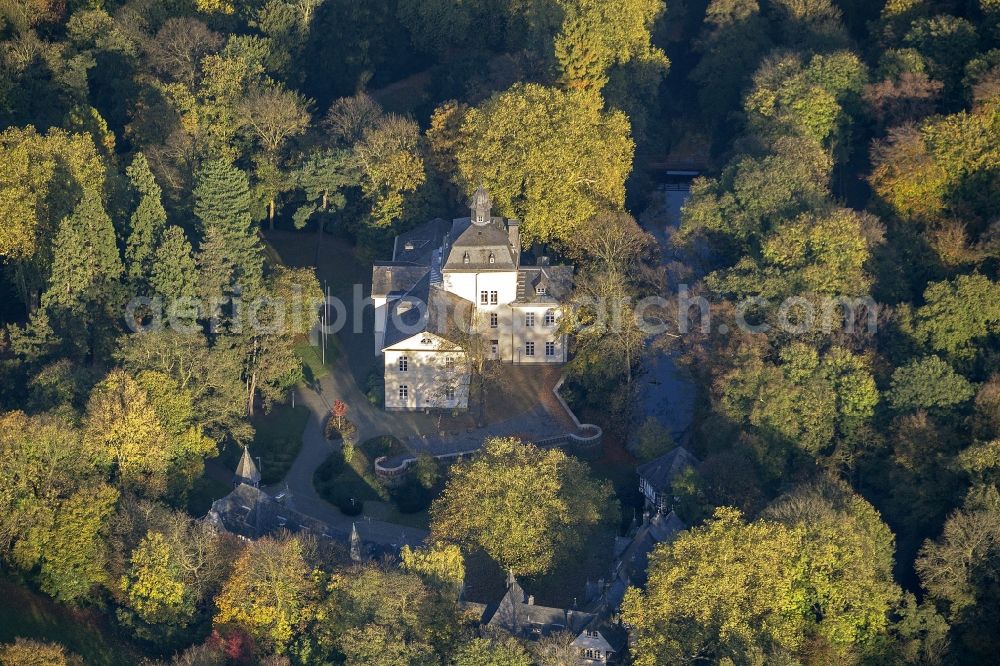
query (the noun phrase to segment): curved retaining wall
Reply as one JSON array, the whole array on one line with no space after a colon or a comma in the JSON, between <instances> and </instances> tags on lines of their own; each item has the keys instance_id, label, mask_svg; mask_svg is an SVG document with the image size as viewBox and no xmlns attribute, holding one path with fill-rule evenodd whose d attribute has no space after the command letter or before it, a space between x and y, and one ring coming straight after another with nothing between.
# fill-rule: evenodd
<instances>
[{"instance_id":1,"label":"curved retaining wall","mask_svg":"<svg viewBox=\"0 0 1000 666\"><path fill-rule=\"evenodd\" d=\"M603 435L602 429L594 424L582 424L559 393L565 379L563 375L553 388L553 393L559 403L569 416L577 429L577 433L568 433L532 442L537 446L544 447L565 446L572 453L580 457L596 457L599 453ZM416 462L416 457L409 456L392 460L385 456L380 456L373 461L375 474L378 479L389 485L398 484L404 479L410 466ZM438 460L451 460L473 455L478 452L479 448L470 450L455 452L433 456Z\"/></svg>"}]
</instances>

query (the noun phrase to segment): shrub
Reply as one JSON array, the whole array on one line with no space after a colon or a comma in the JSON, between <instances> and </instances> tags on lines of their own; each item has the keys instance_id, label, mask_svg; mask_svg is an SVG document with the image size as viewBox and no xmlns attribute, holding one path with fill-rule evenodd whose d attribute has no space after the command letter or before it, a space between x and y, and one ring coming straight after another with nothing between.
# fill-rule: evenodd
<instances>
[{"instance_id":1,"label":"shrub","mask_svg":"<svg viewBox=\"0 0 1000 666\"><path fill-rule=\"evenodd\" d=\"M336 505L344 515L351 516L356 516L361 514L364 508L363 501L351 497L341 496L337 496L335 502Z\"/></svg>"},{"instance_id":2,"label":"shrub","mask_svg":"<svg viewBox=\"0 0 1000 666\"><path fill-rule=\"evenodd\" d=\"M430 505L434 497L434 493L411 476L405 483L391 490L391 497L400 512L404 514L418 513L427 509Z\"/></svg>"},{"instance_id":3,"label":"shrub","mask_svg":"<svg viewBox=\"0 0 1000 666\"><path fill-rule=\"evenodd\" d=\"M322 482L329 482L336 478L344 469L346 458L341 451L335 451L318 467L315 473L317 481Z\"/></svg>"},{"instance_id":4,"label":"shrub","mask_svg":"<svg viewBox=\"0 0 1000 666\"><path fill-rule=\"evenodd\" d=\"M357 427L353 422L346 418L338 419L331 416L325 425L324 434L327 440L333 441L342 439L345 440L352 440L356 437ZM338 420L340 425L338 426Z\"/></svg>"}]
</instances>

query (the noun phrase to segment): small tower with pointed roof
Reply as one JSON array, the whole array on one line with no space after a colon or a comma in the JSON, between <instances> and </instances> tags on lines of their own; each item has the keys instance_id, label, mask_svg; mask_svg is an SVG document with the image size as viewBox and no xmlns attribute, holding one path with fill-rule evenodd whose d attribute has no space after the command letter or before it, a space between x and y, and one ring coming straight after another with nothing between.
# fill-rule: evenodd
<instances>
[{"instance_id":1,"label":"small tower with pointed roof","mask_svg":"<svg viewBox=\"0 0 1000 666\"><path fill-rule=\"evenodd\" d=\"M473 194L470 200L470 220L473 225L480 226L484 226L491 223L492 219L492 203L489 195L481 184Z\"/></svg>"},{"instance_id":2,"label":"small tower with pointed roof","mask_svg":"<svg viewBox=\"0 0 1000 666\"><path fill-rule=\"evenodd\" d=\"M235 472L234 479L234 486L245 484L255 487L259 487L261 477L259 472L248 451L248 447L244 446L243 454Z\"/></svg>"},{"instance_id":3,"label":"small tower with pointed roof","mask_svg":"<svg viewBox=\"0 0 1000 666\"><path fill-rule=\"evenodd\" d=\"M356 523L352 523L352 527L350 537L350 557L353 562L358 563L362 562L361 541L356 528Z\"/></svg>"}]
</instances>

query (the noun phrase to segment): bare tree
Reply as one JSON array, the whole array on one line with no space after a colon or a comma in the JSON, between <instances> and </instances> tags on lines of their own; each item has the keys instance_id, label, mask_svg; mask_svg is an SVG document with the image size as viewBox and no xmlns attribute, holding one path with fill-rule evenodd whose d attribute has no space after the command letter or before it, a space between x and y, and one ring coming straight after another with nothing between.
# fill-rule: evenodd
<instances>
[{"instance_id":1,"label":"bare tree","mask_svg":"<svg viewBox=\"0 0 1000 666\"><path fill-rule=\"evenodd\" d=\"M223 41L221 36L208 28L203 22L187 17L168 19L153 38L147 41L146 48L150 64L154 70L168 75L189 87L193 87L196 81L199 63L204 56L217 51L222 47Z\"/></svg>"},{"instance_id":2,"label":"bare tree","mask_svg":"<svg viewBox=\"0 0 1000 666\"><path fill-rule=\"evenodd\" d=\"M362 92L354 96L341 98L335 101L331 106L324 121L326 127L336 140L346 146L350 146L359 141L368 129L374 126L384 113L381 106L367 94Z\"/></svg>"},{"instance_id":3,"label":"bare tree","mask_svg":"<svg viewBox=\"0 0 1000 666\"><path fill-rule=\"evenodd\" d=\"M272 156L277 154L283 143L291 137L304 133L309 126L311 119L309 111L310 101L297 92L289 90L277 84L258 87L247 96L240 105L240 110L243 121L260 143L265 152Z\"/></svg>"},{"instance_id":4,"label":"bare tree","mask_svg":"<svg viewBox=\"0 0 1000 666\"><path fill-rule=\"evenodd\" d=\"M552 633L542 638L531 646L536 663L540 666L575 666L580 663L580 650L572 645L576 635L567 631L561 631Z\"/></svg>"},{"instance_id":5,"label":"bare tree","mask_svg":"<svg viewBox=\"0 0 1000 666\"><path fill-rule=\"evenodd\" d=\"M609 271L630 274L640 265L642 258L656 246L655 239L641 228L632 216L622 211L605 211L596 215L583 225L575 236L574 253L581 262L588 261L598 265Z\"/></svg>"}]
</instances>

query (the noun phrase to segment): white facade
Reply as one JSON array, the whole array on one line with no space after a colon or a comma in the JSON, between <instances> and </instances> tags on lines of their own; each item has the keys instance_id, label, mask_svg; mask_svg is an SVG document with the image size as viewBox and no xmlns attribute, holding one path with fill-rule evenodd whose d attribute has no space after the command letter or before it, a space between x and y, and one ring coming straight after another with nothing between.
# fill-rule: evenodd
<instances>
[{"instance_id":1,"label":"white facade","mask_svg":"<svg viewBox=\"0 0 1000 666\"><path fill-rule=\"evenodd\" d=\"M488 195L480 189L473 198L472 215L452 221L450 232L442 230L446 222L438 219L413 232L401 243L397 237L392 262L373 268L373 292L376 345L383 355L386 410L468 408L470 372L458 339L449 339L450 326L457 325L462 338L474 330L497 361L519 364L564 363L567 359L567 337L559 332L561 296L568 292L573 267L543 265L527 267L520 266L520 238L516 222L490 216ZM436 299L457 307L433 321L428 316L421 333L398 325L410 306L403 300L432 301L431 294L448 296Z\"/></svg>"},{"instance_id":2,"label":"white facade","mask_svg":"<svg viewBox=\"0 0 1000 666\"><path fill-rule=\"evenodd\" d=\"M469 375L465 354L450 343L433 334L421 333L384 350L385 409L390 410L449 409L464 409L468 407Z\"/></svg>"}]
</instances>

